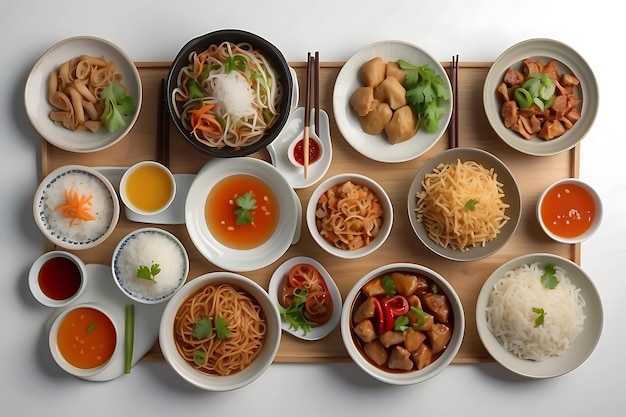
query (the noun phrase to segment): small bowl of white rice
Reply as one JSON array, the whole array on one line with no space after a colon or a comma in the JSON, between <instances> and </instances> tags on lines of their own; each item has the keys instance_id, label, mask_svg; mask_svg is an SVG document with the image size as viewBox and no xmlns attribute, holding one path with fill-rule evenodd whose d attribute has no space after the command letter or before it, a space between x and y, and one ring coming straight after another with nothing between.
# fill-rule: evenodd
<instances>
[{"instance_id":1,"label":"small bowl of white rice","mask_svg":"<svg viewBox=\"0 0 626 417\"><path fill-rule=\"evenodd\" d=\"M79 165L65 165L53 170L42 180L35 193L33 204L34 220L41 232L57 247L74 250L90 249L100 244L109 237L119 221L120 205L116 192L110 181L98 171L90 167Z\"/></svg>"},{"instance_id":2,"label":"small bowl of white rice","mask_svg":"<svg viewBox=\"0 0 626 417\"><path fill-rule=\"evenodd\" d=\"M495 270L484 284L478 296L476 308L476 323L479 336L484 346L491 356L504 367L517 374L532 378L548 378L560 376L577 368L591 355L601 335L603 324L603 314L602 303L597 289L591 278L573 261L553 254L538 253L520 256L507 262Z\"/></svg>"},{"instance_id":3,"label":"small bowl of white rice","mask_svg":"<svg viewBox=\"0 0 626 417\"><path fill-rule=\"evenodd\" d=\"M189 259L185 248L178 238L168 231L152 227L146 227L134 231L123 237L114 250L112 260L112 271L115 282L122 292L132 300L147 304L156 304L166 301L176 293L185 283L189 272Z\"/></svg>"}]
</instances>

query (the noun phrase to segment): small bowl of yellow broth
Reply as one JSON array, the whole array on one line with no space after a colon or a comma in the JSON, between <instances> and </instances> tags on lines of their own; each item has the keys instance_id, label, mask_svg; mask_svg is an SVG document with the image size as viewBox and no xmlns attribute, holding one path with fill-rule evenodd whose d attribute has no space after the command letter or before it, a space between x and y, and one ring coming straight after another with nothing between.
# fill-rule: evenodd
<instances>
[{"instance_id":1,"label":"small bowl of yellow broth","mask_svg":"<svg viewBox=\"0 0 626 417\"><path fill-rule=\"evenodd\" d=\"M173 173L165 166L155 161L142 161L133 165L124 172L120 182L120 196L125 206L133 212L140 215L152 215L160 213L169 207L176 195L176 182Z\"/></svg>"}]
</instances>

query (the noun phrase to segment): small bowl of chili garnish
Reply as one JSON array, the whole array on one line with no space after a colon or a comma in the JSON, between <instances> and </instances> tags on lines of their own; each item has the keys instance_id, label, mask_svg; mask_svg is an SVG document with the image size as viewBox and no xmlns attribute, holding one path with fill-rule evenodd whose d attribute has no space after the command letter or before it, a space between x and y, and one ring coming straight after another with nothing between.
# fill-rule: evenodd
<instances>
[{"instance_id":1,"label":"small bowl of chili garnish","mask_svg":"<svg viewBox=\"0 0 626 417\"><path fill-rule=\"evenodd\" d=\"M303 168L305 163L305 144L304 135L302 134L292 141L288 148L288 157L290 161L294 166ZM312 130L309 135L309 166L321 160L323 155L324 149L319 138Z\"/></svg>"},{"instance_id":2,"label":"small bowl of chili garnish","mask_svg":"<svg viewBox=\"0 0 626 417\"><path fill-rule=\"evenodd\" d=\"M80 296L86 286L87 275L85 265L79 257L69 252L58 250L54 250L45 253L37 258L32 265L29 272L29 287L35 299L45 306L52 307L62 307L70 304Z\"/></svg>"},{"instance_id":3,"label":"small bowl of chili garnish","mask_svg":"<svg viewBox=\"0 0 626 417\"><path fill-rule=\"evenodd\" d=\"M537 219L543 230L550 238L561 243L574 244L582 242L592 236L599 229L603 215L603 208L601 200L597 192L588 184L576 178L566 178L555 182L546 188L539 198L537 204Z\"/></svg>"}]
</instances>

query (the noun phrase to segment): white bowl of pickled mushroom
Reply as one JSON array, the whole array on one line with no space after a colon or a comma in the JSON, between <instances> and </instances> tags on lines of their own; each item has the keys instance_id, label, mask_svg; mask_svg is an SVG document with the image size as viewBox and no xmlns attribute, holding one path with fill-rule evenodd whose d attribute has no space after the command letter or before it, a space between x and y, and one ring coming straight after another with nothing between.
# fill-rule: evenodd
<instances>
[{"instance_id":1,"label":"white bowl of pickled mushroom","mask_svg":"<svg viewBox=\"0 0 626 417\"><path fill-rule=\"evenodd\" d=\"M489 122L496 133L507 144L518 151L535 156L550 156L572 149L581 142L591 128L598 110L598 86L593 72L585 60L571 47L556 40L539 38L523 41L510 47L499 56L489 70L484 86L483 95L484 109Z\"/></svg>"},{"instance_id":2,"label":"white bowl of pickled mushroom","mask_svg":"<svg viewBox=\"0 0 626 417\"><path fill-rule=\"evenodd\" d=\"M376 268L361 278L349 292L344 302L341 321L341 333L346 350L354 362L370 376L382 382L394 385L409 385L423 382L438 375L452 362L459 350L464 336L465 322L463 307L453 287L438 273L424 266L410 263L393 263Z\"/></svg>"},{"instance_id":3,"label":"white bowl of pickled mushroom","mask_svg":"<svg viewBox=\"0 0 626 417\"><path fill-rule=\"evenodd\" d=\"M34 65L27 80L25 91L25 105L28 117L39 134L52 145L69 152L84 153L102 150L114 145L124 138L130 131L138 118L142 102L142 86L139 72L131 58L118 46L107 40L88 36L77 36L60 41L44 52Z\"/></svg>"}]
</instances>

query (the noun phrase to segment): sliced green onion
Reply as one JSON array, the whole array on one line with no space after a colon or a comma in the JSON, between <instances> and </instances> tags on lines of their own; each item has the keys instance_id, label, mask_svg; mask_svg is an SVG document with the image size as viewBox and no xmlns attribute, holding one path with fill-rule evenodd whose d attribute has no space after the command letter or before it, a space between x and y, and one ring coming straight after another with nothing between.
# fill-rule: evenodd
<instances>
[{"instance_id":1,"label":"sliced green onion","mask_svg":"<svg viewBox=\"0 0 626 417\"><path fill-rule=\"evenodd\" d=\"M533 99L529 91L521 87L519 87L514 90L514 98L520 108L525 109L531 106L533 102Z\"/></svg>"},{"instance_id":2,"label":"sliced green onion","mask_svg":"<svg viewBox=\"0 0 626 417\"><path fill-rule=\"evenodd\" d=\"M134 311L134 304L127 304L125 312L125 373L128 374L131 372L133 354L134 342L134 320L135 316Z\"/></svg>"}]
</instances>

